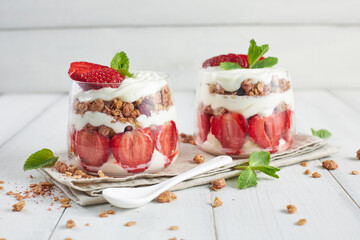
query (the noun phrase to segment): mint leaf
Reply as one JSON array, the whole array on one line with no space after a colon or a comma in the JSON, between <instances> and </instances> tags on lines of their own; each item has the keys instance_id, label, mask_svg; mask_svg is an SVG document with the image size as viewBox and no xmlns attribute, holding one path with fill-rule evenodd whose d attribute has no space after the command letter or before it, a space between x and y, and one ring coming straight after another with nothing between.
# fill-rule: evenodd
<instances>
[{"instance_id":1,"label":"mint leaf","mask_svg":"<svg viewBox=\"0 0 360 240\"><path fill-rule=\"evenodd\" d=\"M57 161L59 157L54 156L53 152L51 150L47 149L43 149L34 153L30 156L28 158L25 162L23 167L24 171L25 171L38 168L48 167L53 165Z\"/></svg>"},{"instance_id":2,"label":"mint leaf","mask_svg":"<svg viewBox=\"0 0 360 240\"><path fill-rule=\"evenodd\" d=\"M254 64L252 68L260 68L271 67L277 64L278 63L278 59L275 57L268 57L266 58L261 60L255 63Z\"/></svg>"},{"instance_id":3,"label":"mint leaf","mask_svg":"<svg viewBox=\"0 0 360 240\"><path fill-rule=\"evenodd\" d=\"M220 67L226 70L238 69L242 69L242 67L238 64L240 63L228 62L222 62L221 64L220 62Z\"/></svg>"},{"instance_id":4,"label":"mint leaf","mask_svg":"<svg viewBox=\"0 0 360 240\"><path fill-rule=\"evenodd\" d=\"M275 173L278 171L280 171L280 169L272 166L256 166L252 167L253 170L257 170L262 172L270 176L275 178L279 178L279 176Z\"/></svg>"},{"instance_id":5,"label":"mint leaf","mask_svg":"<svg viewBox=\"0 0 360 240\"><path fill-rule=\"evenodd\" d=\"M315 130L312 128L311 129L313 135L323 139L327 139L327 138L331 137L332 133L331 135L331 132L330 132L325 129Z\"/></svg>"},{"instance_id":6,"label":"mint leaf","mask_svg":"<svg viewBox=\"0 0 360 240\"><path fill-rule=\"evenodd\" d=\"M257 185L257 180L256 173L249 167L246 168L246 169L241 172L238 178L238 188L241 189L242 189Z\"/></svg>"},{"instance_id":7,"label":"mint leaf","mask_svg":"<svg viewBox=\"0 0 360 240\"><path fill-rule=\"evenodd\" d=\"M126 76L130 77L134 76L128 71L129 69L129 59L124 51L116 53L116 54L113 58L110 65L111 67L112 68L118 71L122 76Z\"/></svg>"},{"instance_id":8,"label":"mint leaf","mask_svg":"<svg viewBox=\"0 0 360 240\"><path fill-rule=\"evenodd\" d=\"M269 50L269 46L266 44L265 44L261 46L257 46L257 45L254 39L253 38L250 42L250 46L248 52L248 56L249 68L252 68L257 61Z\"/></svg>"},{"instance_id":9,"label":"mint leaf","mask_svg":"<svg viewBox=\"0 0 360 240\"><path fill-rule=\"evenodd\" d=\"M250 157L249 158L249 164L252 168L254 166L265 165L269 165L270 161L270 153L265 151L261 151L259 152L255 152L251 153Z\"/></svg>"}]
</instances>

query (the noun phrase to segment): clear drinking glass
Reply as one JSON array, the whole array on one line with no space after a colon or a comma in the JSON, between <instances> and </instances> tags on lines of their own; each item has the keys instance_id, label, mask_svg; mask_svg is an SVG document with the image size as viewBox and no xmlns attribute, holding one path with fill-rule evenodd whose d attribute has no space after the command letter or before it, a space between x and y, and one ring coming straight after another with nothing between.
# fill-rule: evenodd
<instances>
[{"instance_id":1,"label":"clear drinking glass","mask_svg":"<svg viewBox=\"0 0 360 240\"><path fill-rule=\"evenodd\" d=\"M168 76L162 73L143 71L134 72L133 78L127 78L119 84L99 84L73 81L70 93L70 106L68 126L68 151L71 164L77 166L90 173L96 173L101 169L107 176L124 176L139 173L156 173L167 167L177 159L179 148L176 111L172 98L172 94L167 84Z\"/></svg>"},{"instance_id":2,"label":"clear drinking glass","mask_svg":"<svg viewBox=\"0 0 360 240\"><path fill-rule=\"evenodd\" d=\"M195 136L197 145L204 151L217 155L225 154L240 158L248 157L254 151L268 151L271 153L280 152L289 148L293 142L295 134L294 111L294 102L289 73L286 69L278 68L245 69L225 70L219 67L210 67L205 69L200 69L199 79L196 92L196 113Z\"/></svg>"}]
</instances>

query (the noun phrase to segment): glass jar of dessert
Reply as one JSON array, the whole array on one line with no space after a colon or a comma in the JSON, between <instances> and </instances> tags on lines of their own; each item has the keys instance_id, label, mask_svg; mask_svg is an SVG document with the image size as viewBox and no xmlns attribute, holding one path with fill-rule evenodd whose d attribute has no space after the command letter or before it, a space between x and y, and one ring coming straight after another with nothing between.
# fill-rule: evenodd
<instances>
[{"instance_id":1,"label":"glass jar of dessert","mask_svg":"<svg viewBox=\"0 0 360 240\"><path fill-rule=\"evenodd\" d=\"M232 54L216 56L205 61L199 75L199 80L196 93L196 115L195 136L197 145L205 151L216 155L227 154L237 158L248 157L253 151L268 151L272 153L278 152L288 149L293 142L295 134L293 93L291 87L290 76L286 69L272 67L277 63L277 59L272 57L264 58L260 53L256 57L252 56L267 45L259 46L252 40L248 55Z\"/></svg>"},{"instance_id":2,"label":"glass jar of dessert","mask_svg":"<svg viewBox=\"0 0 360 240\"><path fill-rule=\"evenodd\" d=\"M146 71L128 71L128 60L125 53L121 52L114 57L110 67L84 62L75 62L70 65L69 74L73 80L70 95L70 106L68 128L68 151L71 164L83 168L86 172L97 173L100 169L107 176L124 176L139 173L155 173L167 167L177 159L179 149L176 111L172 99L172 95L167 83L168 77L165 73Z\"/></svg>"}]
</instances>

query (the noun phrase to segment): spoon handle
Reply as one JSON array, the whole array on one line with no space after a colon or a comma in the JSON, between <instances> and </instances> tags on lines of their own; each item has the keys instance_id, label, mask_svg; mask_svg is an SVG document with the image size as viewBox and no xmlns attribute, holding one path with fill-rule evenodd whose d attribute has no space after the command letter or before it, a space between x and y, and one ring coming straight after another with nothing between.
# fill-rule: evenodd
<instances>
[{"instance_id":1,"label":"spoon handle","mask_svg":"<svg viewBox=\"0 0 360 240\"><path fill-rule=\"evenodd\" d=\"M177 184L187 179L200 174L211 170L217 168L224 166L231 163L233 161L231 157L229 156L218 156L209 161L206 162L190 170L176 176L168 180L167 180L160 184L161 186L157 192L162 192L162 190L164 190L168 189Z\"/></svg>"}]
</instances>

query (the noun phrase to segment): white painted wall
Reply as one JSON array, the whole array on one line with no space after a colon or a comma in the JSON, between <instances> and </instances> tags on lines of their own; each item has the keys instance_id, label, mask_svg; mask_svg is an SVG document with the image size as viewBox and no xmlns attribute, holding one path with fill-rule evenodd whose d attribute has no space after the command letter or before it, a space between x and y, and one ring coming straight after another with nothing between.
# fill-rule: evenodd
<instances>
[{"instance_id":1,"label":"white painted wall","mask_svg":"<svg viewBox=\"0 0 360 240\"><path fill-rule=\"evenodd\" d=\"M88 0L65 0L61 1L49 0L1 0L0 5L0 92L68 92L70 81L67 75L68 65L73 61L83 60L108 65L115 52L125 50L130 58L132 69L146 69L168 72L171 76L171 85L174 90L193 90L197 80L197 72L205 58L224 53L246 53L249 39L254 38L260 43L268 43L270 47L269 55L279 57L279 65L288 67L292 75L293 86L298 89L347 89L360 88L360 75L357 70L360 51L357 46L360 41L360 0L304 0L300 1L274 0L241 1L237 0L200 0L196 1L186 0L181 1L159 0L146 1L132 0L106 0L102 1Z\"/></svg>"}]
</instances>

